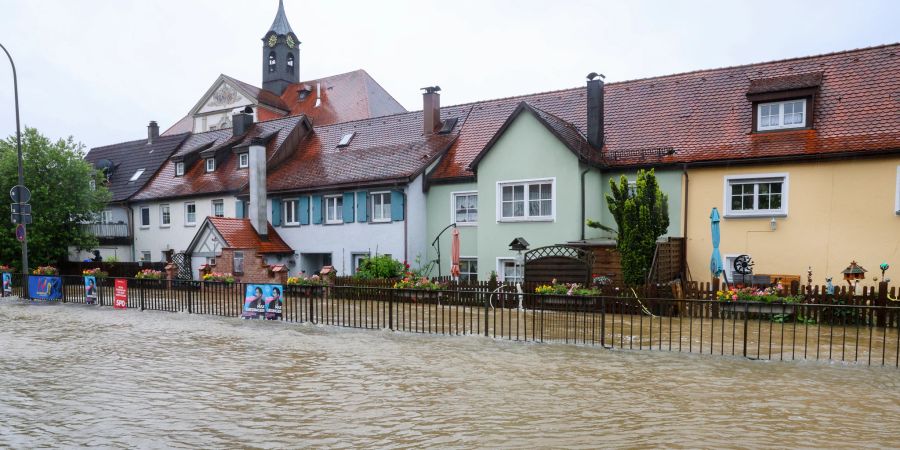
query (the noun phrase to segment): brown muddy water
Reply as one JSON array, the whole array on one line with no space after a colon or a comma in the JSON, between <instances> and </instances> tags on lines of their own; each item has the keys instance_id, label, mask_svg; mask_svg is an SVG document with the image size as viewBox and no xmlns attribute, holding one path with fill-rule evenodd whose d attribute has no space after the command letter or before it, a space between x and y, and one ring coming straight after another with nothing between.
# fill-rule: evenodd
<instances>
[{"instance_id":1,"label":"brown muddy water","mask_svg":"<svg viewBox=\"0 0 900 450\"><path fill-rule=\"evenodd\" d=\"M243 321L229 318L1 300L0 311L0 447L265 447L439 447L443 448L510 447L895 447L900 445L900 370L889 368L803 362L771 362L660 352L612 351L594 347L506 342L482 337L446 337L280 323Z\"/></svg>"}]
</instances>

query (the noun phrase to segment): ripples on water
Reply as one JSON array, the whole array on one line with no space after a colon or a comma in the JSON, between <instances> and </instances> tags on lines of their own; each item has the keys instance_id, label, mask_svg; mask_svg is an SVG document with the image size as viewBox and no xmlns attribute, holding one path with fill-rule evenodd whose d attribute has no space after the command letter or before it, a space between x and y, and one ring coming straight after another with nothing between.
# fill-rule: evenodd
<instances>
[{"instance_id":1,"label":"ripples on water","mask_svg":"<svg viewBox=\"0 0 900 450\"><path fill-rule=\"evenodd\" d=\"M0 310L0 446L257 447L547 447L747 446L812 447L897 446L900 438L900 371L892 368L837 367L815 363L754 362L745 360L651 352L624 352L572 346L507 343L479 337L426 336L137 311L116 311L78 305L42 305L2 300Z\"/></svg>"}]
</instances>

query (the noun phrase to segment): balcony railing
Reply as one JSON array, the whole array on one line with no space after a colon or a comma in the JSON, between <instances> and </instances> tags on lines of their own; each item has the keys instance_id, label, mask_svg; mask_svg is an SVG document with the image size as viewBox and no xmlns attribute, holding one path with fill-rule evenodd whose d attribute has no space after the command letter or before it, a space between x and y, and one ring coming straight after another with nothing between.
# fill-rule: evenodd
<instances>
[{"instance_id":1,"label":"balcony railing","mask_svg":"<svg viewBox=\"0 0 900 450\"><path fill-rule=\"evenodd\" d=\"M114 224L100 223L91 223L87 224L81 224L82 229L99 238L130 238L128 224L120 223Z\"/></svg>"}]
</instances>

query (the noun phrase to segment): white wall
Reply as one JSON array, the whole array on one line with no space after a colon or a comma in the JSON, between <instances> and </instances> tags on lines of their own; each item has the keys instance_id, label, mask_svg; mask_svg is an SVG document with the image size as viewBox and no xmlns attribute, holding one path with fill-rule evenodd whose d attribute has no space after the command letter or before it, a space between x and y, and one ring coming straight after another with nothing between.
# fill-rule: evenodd
<instances>
[{"instance_id":1,"label":"white wall","mask_svg":"<svg viewBox=\"0 0 900 450\"><path fill-rule=\"evenodd\" d=\"M139 260L142 251L150 251L153 262L164 261L162 252L172 248L176 253L185 251L205 218L212 214L212 199L223 199L224 205L225 217L236 217L236 197L228 195L225 196L208 196L168 201L146 202L134 205L134 239L135 259ZM185 225L185 205L188 201L196 204L197 217L195 225ZM160 225L160 205L170 205L171 223L167 228ZM141 227L141 208L146 206L150 208L150 226L146 227Z\"/></svg>"},{"instance_id":2,"label":"white wall","mask_svg":"<svg viewBox=\"0 0 900 450\"><path fill-rule=\"evenodd\" d=\"M415 266L416 257L419 257L421 266L427 264L429 240L427 234L427 212L426 196L423 191L422 186L424 175L420 175L407 187L406 192L407 239L408 244L407 255L407 259L411 265Z\"/></svg>"},{"instance_id":3,"label":"white wall","mask_svg":"<svg viewBox=\"0 0 900 450\"><path fill-rule=\"evenodd\" d=\"M110 257L113 257L120 262L131 262L131 246L120 246L110 245L108 246L100 246L96 248L105 262L109 261ZM78 252L74 247L69 247L69 261L84 261L87 259L92 259L94 256L92 252L93 249Z\"/></svg>"}]
</instances>

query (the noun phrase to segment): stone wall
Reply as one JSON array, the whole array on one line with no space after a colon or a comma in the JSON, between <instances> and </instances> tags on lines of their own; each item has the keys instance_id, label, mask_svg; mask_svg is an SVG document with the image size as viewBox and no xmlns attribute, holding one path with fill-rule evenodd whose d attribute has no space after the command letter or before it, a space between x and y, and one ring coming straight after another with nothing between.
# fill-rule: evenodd
<instances>
[{"instance_id":1,"label":"stone wall","mask_svg":"<svg viewBox=\"0 0 900 450\"><path fill-rule=\"evenodd\" d=\"M263 255L258 255L255 249L236 249L224 248L221 253L215 257L216 264L213 266L201 266L200 271L201 275L212 272L226 273L230 273L234 274L236 282L255 283L275 283L284 284L287 280L287 269L284 265L278 264L274 264L270 265L265 263ZM234 272L234 252L243 252L244 259L242 272L238 273Z\"/></svg>"}]
</instances>

